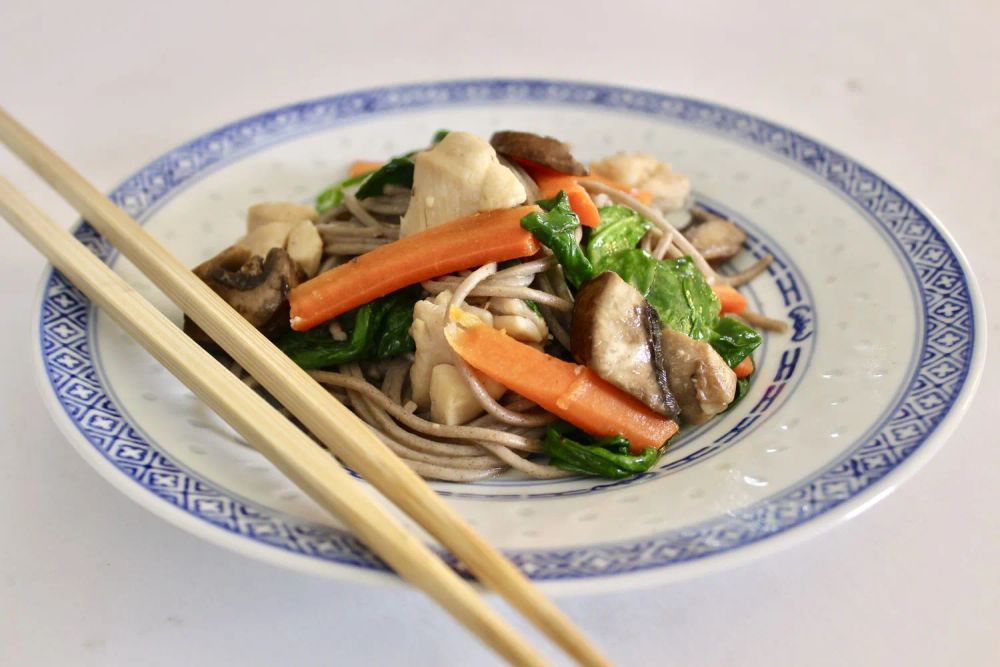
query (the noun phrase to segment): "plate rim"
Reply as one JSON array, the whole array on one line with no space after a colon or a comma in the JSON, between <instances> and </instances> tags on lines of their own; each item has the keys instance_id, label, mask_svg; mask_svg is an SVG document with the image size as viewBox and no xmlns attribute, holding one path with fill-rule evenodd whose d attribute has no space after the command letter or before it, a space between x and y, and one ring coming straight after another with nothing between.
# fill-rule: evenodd
<instances>
[{"instance_id":1,"label":"plate rim","mask_svg":"<svg viewBox=\"0 0 1000 667\"><path fill-rule=\"evenodd\" d=\"M752 560L804 541L861 513L894 491L938 452L966 413L981 379L987 349L985 308L977 280L965 254L939 219L917 198L907 195L890 181L856 161L790 126L733 108L692 97L616 85L568 80L534 79L456 79L393 85L339 93L255 113L204 133L160 155L135 172L115 188L116 193L155 164L198 141L257 120L324 101L332 101L358 95L420 87L515 85L533 85L602 89L621 93L674 99L749 118L783 130L847 160L896 192L927 220L955 258L965 279L974 324L970 331L972 349L966 374L957 380L962 384L946 414L914 451L880 478L836 505L768 536L705 557L633 571L536 582L556 594L582 594L608 589L610 583L625 588L690 577ZM89 442L60 404L46 371L42 340L43 309L53 270L47 266L39 285L33 318L37 377L46 404L60 429L95 469L133 500L167 520L209 541L273 564L291 566L301 571L375 583L403 583L391 573L290 552L219 528L160 497L126 475ZM279 144L323 129L315 127L304 132L279 136L253 149ZM219 162L222 167L249 154L240 151ZM733 141L741 141L738 137L712 132ZM620 113L637 113L633 109L617 108ZM445 107L458 104L445 100ZM531 103L531 99L509 101ZM784 158L765 150L771 157ZM198 170L203 177L209 170Z\"/></svg>"}]
</instances>

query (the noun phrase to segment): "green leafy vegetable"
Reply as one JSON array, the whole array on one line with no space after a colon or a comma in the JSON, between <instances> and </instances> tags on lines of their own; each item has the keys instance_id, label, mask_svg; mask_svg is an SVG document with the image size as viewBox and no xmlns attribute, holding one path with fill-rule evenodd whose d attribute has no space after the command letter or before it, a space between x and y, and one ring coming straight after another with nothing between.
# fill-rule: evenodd
<instances>
[{"instance_id":1,"label":"green leafy vegetable","mask_svg":"<svg viewBox=\"0 0 1000 667\"><path fill-rule=\"evenodd\" d=\"M750 377L748 376L737 380L737 384L734 398L733 400L726 409L727 411L732 409L735 406L745 397L748 392L750 383Z\"/></svg>"},{"instance_id":2,"label":"green leafy vegetable","mask_svg":"<svg viewBox=\"0 0 1000 667\"><path fill-rule=\"evenodd\" d=\"M629 455L630 442L623 437L596 439L562 422L558 422L549 426L543 444L543 452L549 456L552 465L574 473L615 479L622 479L647 470L660 458L660 451L648 447L639 455Z\"/></svg>"},{"instance_id":3,"label":"green leafy vegetable","mask_svg":"<svg viewBox=\"0 0 1000 667\"><path fill-rule=\"evenodd\" d=\"M396 185L407 188L412 187L414 170L414 162L407 156L394 158L373 173L366 179L357 192L357 198L362 199L382 195L387 185Z\"/></svg>"},{"instance_id":4,"label":"green leafy vegetable","mask_svg":"<svg viewBox=\"0 0 1000 667\"><path fill-rule=\"evenodd\" d=\"M384 308L381 324L377 333L374 355L375 359L383 359L392 358L415 350L415 344L409 333L412 322L413 309L416 298L408 298L401 294L393 298Z\"/></svg>"},{"instance_id":5,"label":"green leafy vegetable","mask_svg":"<svg viewBox=\"0 0 1000 667\"><path fill-rule=\"evenodd\" d=\"M601 268L614 271L639 291L657 311L663 324L674 330L698 340L709 339L721 308L718 299L690 258L684 257L673 260L657 260L641 250L630 249L617 252L602 259Z\"/></svg>"},{"instance_id":6,"label":"green leafy vegetable","mask_svg":"<svg viewBox=\"0 0 1000 667\"><path fill-rule=\"evenodd\" d=\"M735 367L754 351L762 342L760 334L754 329L735 318L727 316L717 320L709 337L709 342L730 367Z\"/></svg>"},{"instance_id":7,"label":"green leafy vegetable","mask_svg":"<svg viewBox=\"0 0 1000 667\"><path fill-rule=\"evenodd\" d=\"M629 208L621 205L612 205L599 208L601 223L591 234L586 249L586 255L599 274L602 268L601 263L604 258L623 250L634 249L651 226L641 215Z\"/></svg>"},{"instance_id":8,"label":"green leafy vegetable","mask_svg":"<svg viewBox=\"0 0 1000 667\"><path fill-rule=\"evenodd\" d=\"M416 296L412 291L404 290L360 307L353 314L353 328L347 340L339 341L333 338L327 325L322 325L305 332L288 332L276 341L277 346L297 364L307 370L324 368L356 361L391 358L415 350L415 345L409 333ZM347 315L341 319L348 321L351 317Z\"/></svg>"},{"instance_id":9,"label":"green leafy vegetable","mask_svg":"<svg viewBox=\"0 0 1000 667\"><path fill-rule=\"evenodd\" d=\"M368 176L368 174L360 174L337 183L320 193L317 197L315 207L317 211L321 215L327 211L338 206L343 203L345 197L344 192L345 189L363 182Z\"/></svg>"},{"instance_id":10,"label":"green leafy vegetable","mask_svg":"<svg viewBox=\"0 0 1000 667\"><path fill-rule=\"evenodd\" d=\"M393 159L388 163L374 172L351 177L333 185L325 190L317 196L316 205L317 212L321 214L344 203L344 189L360 184L365 183L358 191L357 198L362 199L383 194L386 185L399 185L403 187L412 187L414 165L411 158L419 151L415 150ZM432 145L439 143L450 131L441 128L432 136Z\"/></svg>"},{"instance_id":11,"label":"green leafy vegetable","mask_svg":"<svg viewBox=\"0 0 1000 667\"><path fill-rule=\"evenodd\" d=\"M540 308L536 302L529 300L523 300L526 306L530 309L537 315L541 318L543 316L542 312Z\"/></svg>"},{"instance_id":12,"label":"green leafy vegetable","mask_svg":"<svg viewBox=\"0 0 1000 667\"><path fill-rule=\"evenodd\" d=\"M544 211L530 213L521 219L521 226L532 234L543 244L551 250L562 267L568 283L577 289L594 275L593 268L573 234L580 223L578 217L572 210L565 192L561 191L556 197L548 200L539 200L537 203Z\"/></svg>"}]
</instances>

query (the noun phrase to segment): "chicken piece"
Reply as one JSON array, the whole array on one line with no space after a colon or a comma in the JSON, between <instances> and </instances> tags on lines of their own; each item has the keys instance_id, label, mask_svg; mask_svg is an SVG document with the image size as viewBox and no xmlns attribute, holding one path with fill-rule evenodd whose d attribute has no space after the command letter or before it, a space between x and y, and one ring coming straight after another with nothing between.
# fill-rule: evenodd
<instances>
[{"instance_id":1,"label":"chicken piece","mask_svg":"<svg viewBox=\"0 0 1000 667\"><path fill-rule=\"evenodd\" d=\"M444 336L443 329L447 315L447 307L453 293L446 290L434 297L421 300L415 304L410 334L414 340L416 349L410 373L412 400L422 409L430 408L432 402L431 391L432 375L435 367L444 364L451 365L453 360L451 348ZM493 320L492 314L485 310L465 305L462 311L481 320L486 324L492 326ZM465 386L465 390L471 394L471 390ZM496 385L491 388L496 392Z\"/></svg>"},{"instance_id":2,"label":"chicken piece","mask_svg":"<svg viewBox=\"0 0 1000 667\"><path fill-rule=\"evenodd\" d=\"M318 221L318 215L314 207L293 202L262 202L249 207L247 215L247 234L252 233L259 227L272 222L298 223L304 220Z\"/></svg>"},{"instance_id":3,"label":"chicken piece","mask_svg":"<svg viewBox=\"0 0 1000 667\"><path fill-rule=\"evenodd\" d=\"M284 248L290 231L296 223L288 222L270 222L256 228L238 241L235 245L249 250L252 255L256 256L265 257L271 248Z\"/></svg>"},{"instance_id":4,"label":"chicken piece","mask_svg":"<svg viewBox=\"0 0 1000 667\"><path fill-rule=\"evenodd\" d=\"M670 388L679 405L682 419L689 424L701 424L725 410L734 399L737 383L736 375L717 352L707 342L695 340L684 334L665 328L661 331L662 351Z\"/></svg>"},{"instance_id":5,"label":"chicken piece","mask_svg":"<svg viewBox=\"0 0 1000 667\"><path fill-rule=\"evenodd\" d=\"M447 425L457 425L464 424L481 415L484 411L476 396L470 389L459 369L451 364L439 364L432 369L430 385L431 418L436 422ZM506 390L502 385L473 371L491 397L497 400Z\"/></svg>"},{"instance_id":6,"label":"chicken piece","mask_svg":"<svg viewBox=\"0 0 1000 667\"><path fill-rule=\"evenodd\" d=\"M506 330L507 334L519 341L532 344L539 344L547 341L549 334L544 318L529 307L527 303L520 299L500 297L493 297L487 302L486 307L494 316L493 326L498 329Z\"/></svg>"},{"instance_id":7,"label":"chicken piece","mask_svg":"<svg viewBox=\"0 0 1000 667\"><path fill-rule=\"evenodd\" d=\"M454 219L488 210L509 208L523 203L527 196L524 186L511 170L500 163L493 147L481 138L467 132L451 132L432 148L417 154L414 158L415 163L412 196L407 211L401 220L400 237L403 238Z\"/></svg>"},{"instance_id":8,"label":"chicken piece","mask_svg":"<svg viewBox=\"0 0 1000 667\"><path fill-rule=\"evenodd\" d=\"M290 257L297 262L309 278L316 275L320 265L323 249L323 241L313 222L309 220L303 220L289 230L286 242L286 249Z\"/></svg>"},{"instance_id":9,"label":"chicken piece","mask_svg":"<svg viewBox=\"0 0 1000 667\"><path fill-rule=\"evenodd\" d=\"M620 152L602 160L591 163L591 170L599 175L630 187L649 192L652 196L654 204L666 213L683 208L691 192L690 180L684 175L674 172L671 166L647 154Z\"/></svg>"}]
</instances>

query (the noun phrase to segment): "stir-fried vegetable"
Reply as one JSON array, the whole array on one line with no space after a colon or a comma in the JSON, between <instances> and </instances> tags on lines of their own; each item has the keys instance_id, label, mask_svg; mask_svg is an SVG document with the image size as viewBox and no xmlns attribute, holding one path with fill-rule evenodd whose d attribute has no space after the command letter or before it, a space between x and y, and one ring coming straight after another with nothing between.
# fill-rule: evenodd
<instances>
[{"instance_id":1,"label":"stir-fried vegetable","mask_svg":"<svg viewBox=\"0 0 1000 667\"><path fill-rule=\"evenodd\" d=\"M412 187L414 172L414 164L408 155L394 158L373 173L363 182L356 195L358 199L362 199L382 195L387 185L394 185L406 188Z\"/></svg>"},{"instance_id":2,"label":"stir-fried vegetable","mask_svg":"<svg viewBox=\"0 0 1000 667\"><path fill-rule=\"evenodd\" d=\"M708 338L720 310L718 298L690 259L685 257L674 260L657 260L639 249L630 249L605 257L601 268L614 271L640 291L657 311L664 326L699 340Z\"/></svg>"},{"instance_id":3,"label":"stir-fried vegetable","mask_svg":"<svg viewBox=\"0 0 1000 667\"><path fill-rule=\"evenodd\" d=\"M736 368L747 359L753 351L761 344L762 340L758 332L734 317L725 316L718 319L714 324L707 340L731 368ZM751 361L750 373L753 369Z\"/></svg>"},{"instance_id":4,"label":"stir-fried vegetable","mask_svg":"<svg viewBox=\"0 0 1000 667\"><path fill-rule=\"evenodd\" d=\"M368 177L369 173L364 173L350 177L337 183L320 193L317 197L315 206L317 213L321 215L327 211L336 207L342 204L345 198L345 190L361 183Z\"/></svg>"},{"instance_id":5,"label":"stir-fried vegetable","mask_svg":"<svg viewBox=\"0 0 1000 667\"><path fill-rule=\"evenodd\" d=\"M586 255L598 273L602 272L601 264L603 259L620 251L634 249L652 225L639 214L623 205L612 205L599 208L601 223L599 227L591 233L586 249Z\"/></svg>"},{"instance_id":6,"label":"stir-fried vegetable","mask_svg":"<svg viewBox=\"0 0 1000 667\"><path fill-rule=\"evenodd\" d=\"M739 364L732 368L738 379L744 379L752 375L755 369L753 358L747 355Z\"/></svg>"},{"instance_id":7,"label":"stir-fried vegetable","mask_svg":"<svg viewBox=\"0 0 1000 667\"><path fill-rule=\"evenodd\" d=\"M276 341L277 346L303 369L319 369L359 361L392 358L414 350L414 342L409 334L414 304L418 297L412 290L400 292L364 305L357 309L353 318L345 317L341 319L348 320L353 319L353 328L347 340L335 340L328 327L318 327L306 332L287 332Z\"/></svg>"},{"instance_id":8,"label":"stir-fried vegetable","mask_svg":"<svg viewBox=\"0 0 1000 667\"><path fill-rule=\"evenodd\" d=\"M630 453L631 446L628 440L620 436L600 439L594 438L564 422L558 422L548 427L543 444L543 451L550 459L550 464L561 469L583 475L603 477L613 479L623 479L648 470L660 457L662 451L649 447L636 456Z\"/></svg>"},{"instance_id":9,"label":"stir-fried vegetable","mask_svg":"<svg viewBox=\"0 0 1000 667\"><path fill-rule=\"evenodd\" d=\"M598 437L622 436L628 439L633 453L638 455L647 447L659 449L679 428L674 421L660 415L636 399L605 381L589 368L553 357L529 345L516 341L505 333L480 323L463 328L452 322L446 329L445 335L453 349L473 368L584 431Z\"/></svg>"},{"instance_id":10,"label":"stir-fried vegetable","mask_svg":"<svg viewBox=\"0 0 1000 667\"><path fill-rule=\"evenodd\" d=\"M713 285L713 289L720 302L722 315L727 313L739 314L745 311L748 305L746 297L734 288L728 285L717 284Z\"/></svg>"},{"instance_id":11,"label":"stir-fried vegetable","mask_svg":"<svg viewBox=\"0 0 1000 667\"><path fill-rule=\"evenodd\" d=\"M578 217L581 224L587 227L596 228L601 224L601 218L597 208L589 194L577 181L576 177L544 171L532 174L538 186L540 198L545 199L555 198L562 193L568 198L568 205Z\"/></svg>"},{"instance_id":12,"label":"stir-fried vegetable","mask_svg":"<svg viewBox=\"0 0 1000 667\"><path fill-rule=\"evenodd\" d=\"M352 162L349 168L349 177L365 176L379 169L386 164L384 161L379 161L361 160L360 159Z\"/></svg>"},{"instance_id":13,"label":"stir-fried vegetable","mask_svg":"<svg viewBox=\"0 0 1000 667\"><path fill-rule=\"evenodd\" d=\"M521 226L535 236L540 242L551 250L562 267L567 281L576 289L594 276L593 268L576 239L574 233L580 224L578 217L570 207L568 196L560 190L555 198L537 201L544 211L536 211L525 216L521 221Z\"/></svg>"},{"instance_id":14,"label":"stir-fried vegetable","mask_svg":"<svg viewBox=\"0 0 1000 667\"><path fill-rule=\"evenodd\" d=\"M487 264L532 255L541 247L533 236L521 227L521 219L539 208L535 206L522 206L468 216L424 231L375 249L301 284L289 293L293 330L304 331L363 304L405 287L446 274Z\"/></svg>"}]
</instances>

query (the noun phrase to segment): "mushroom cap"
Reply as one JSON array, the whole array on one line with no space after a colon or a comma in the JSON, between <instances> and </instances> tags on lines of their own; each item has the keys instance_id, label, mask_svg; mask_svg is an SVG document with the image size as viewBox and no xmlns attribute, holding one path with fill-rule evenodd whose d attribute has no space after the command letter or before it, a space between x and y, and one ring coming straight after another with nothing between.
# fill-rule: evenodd
<instances>
[{"instance_id":1,"label":"mushroom cap","mask_svg":"<svg viewBox=\"0 0 1000 667\"><path fill-rule=\"evenodd\" d=\"M228 248L218 255L195 268L193 272L256 328L269 337L285 331L289 326L287 294L304 278L301 270L284 249L272 247L265 259L238 245ZM211 341L192 321L185 318L185 331L203 345Z\"/></svg>"},{"instance_id":2,"label":"mushroom cap","mask_svg":"<svg viewBox=\"0 0 1000 667\"><path fill-rule=\"evenodd\" d=\"M549 168L561 173L582 176L589 174L587 167L574 158L568 145L552 137L539 135L530 132L512 131L498 131L491 136L490 143L498 153L514 160L526 161Z\"/></svg>"},{"instance_id":3,"label":"mushroom cap","mask_svg":"<svg viewBox=\"0 0 1000 667\"><path fill-rule=\"evenodd\" d=\"M660 332L661 324L656 311L636 289L614 272L608 271L587 282L579 292L574 306L571 330L571 350L574 356L608 382L638 399L657 412L672 418L677 416L679 407L671 392L662 357Z\"/></svg>"}]
</instances>

